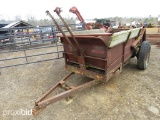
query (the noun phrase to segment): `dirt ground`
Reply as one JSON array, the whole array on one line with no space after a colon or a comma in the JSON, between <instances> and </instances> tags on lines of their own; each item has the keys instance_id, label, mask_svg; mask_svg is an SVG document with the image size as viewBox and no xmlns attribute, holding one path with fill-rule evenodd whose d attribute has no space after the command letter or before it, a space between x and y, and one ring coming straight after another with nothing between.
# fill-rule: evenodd
<instances>
[{"instance_id":1,"label":"dirt ground","mask_svg":"<svg viewBox=\"0 0 160 120\"><path fill-rule=\"evenodd\" d=\"M47 108L38 115L34 117L31 115L19 115L13 114L13 111L24 110L31 110L33 107L36 100L52 86L69 73L65 68L63 59L21 66L2 69L0 69L1 74L0 77L0 120L77 120L141 120L160 120L160 50L154 46L152 46L150 62L148 69L144 71L137 70L136 65L136 58L132 59L128 65L124 67L122 73L109 80L107 83L102 83L92 87L86 89L80 92L74 94L71 102L67 102L64 99L48 106ZM71 79L72 83L80 83L90 79L86 77L76 74ZM6 113L12 110L12 113Z\"/></svg>"}]
</instances>

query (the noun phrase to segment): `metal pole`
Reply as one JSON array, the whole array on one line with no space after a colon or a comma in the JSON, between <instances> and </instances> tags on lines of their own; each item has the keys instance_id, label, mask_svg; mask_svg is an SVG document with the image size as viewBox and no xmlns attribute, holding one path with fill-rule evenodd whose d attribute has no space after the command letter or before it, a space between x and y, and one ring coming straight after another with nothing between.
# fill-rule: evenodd
<instances>
[{"instance_id":1,"label":"metal pole","mask_svg":"<svg viewBox=\"0 0 160 120\"><path fill-rule=\"evenodd\" d=\"M73 45L69 39L65 34L61 28L56 21L49 11L47 9L46 13L48 16L49 14L49 16L53 21L62 34L65 38L69 44L70 44L74 51L76 55L78 55L77 50L74 45Z\"/></svg>"},{"instance_id":2,"label":"metal pole","mask_svg":"<svg viewBox=\"0 0 160 120\"><path fill-rule=\"evenodd\" d=\"M67 29L69 33L70 33L74 40L78 48L81 53L81 55L85 56L84 55L84 54L79 45L79 44L74 36L72 32L69 28L69 27L60 14L61 10L59 7L55 7L57 8L53 11L57 13L57 14L60 18Z\"/></svg>"}]
</instances>

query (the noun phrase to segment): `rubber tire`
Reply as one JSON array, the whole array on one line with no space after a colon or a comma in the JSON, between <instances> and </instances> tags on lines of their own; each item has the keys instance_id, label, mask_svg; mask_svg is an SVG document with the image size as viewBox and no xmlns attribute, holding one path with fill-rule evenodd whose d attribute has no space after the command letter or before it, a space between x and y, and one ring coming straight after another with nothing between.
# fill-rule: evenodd
<instances>
[{"instance_id":1,"label":"rubber tire","mask_svg":"<svg viewBox=\"0 0 160 120\"><path fill-rule=\"evenodd\" d=\"M138 56L137 63L137 65L138 69L143 70L147 69L147 68L149 61L151 47L150 43L147 41L143 41L141 46L140 49Z\"/></svg>"}]
</instances>

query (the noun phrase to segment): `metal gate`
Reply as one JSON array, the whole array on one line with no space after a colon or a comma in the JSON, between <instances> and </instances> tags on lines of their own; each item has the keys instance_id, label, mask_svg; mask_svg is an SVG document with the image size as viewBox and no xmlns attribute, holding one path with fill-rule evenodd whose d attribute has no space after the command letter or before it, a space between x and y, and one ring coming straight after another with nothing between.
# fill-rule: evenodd
<instances>
[{"instance_id":1,"label":"metal gate","mask_svg":"<svg viewBox=\"0 0 160 120\"><path fill-rule=\"evenodd\" d=\"M0 31L0 68L4 68L9 67L22 65L40 62L52 60L59 59L63 57L63 47L58 38L56 38L56 34L60 33L59 32L54 25L52 26L30 27L20 27L4 29L1 28Z\"/></svg>"}]
</instances>

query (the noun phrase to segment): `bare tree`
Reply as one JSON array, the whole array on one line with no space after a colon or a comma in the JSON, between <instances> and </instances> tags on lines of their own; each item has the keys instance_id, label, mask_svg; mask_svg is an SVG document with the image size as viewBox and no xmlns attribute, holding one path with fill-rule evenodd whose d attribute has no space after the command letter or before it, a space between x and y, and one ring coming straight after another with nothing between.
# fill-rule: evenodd
<instances>
[{"instance_id":1,"label":"bare tree","mask_svg":"<svg viewBox=\"0 0 160 120\"><path fill-rule=\"evenodd\" d=\"M14 21L20 21L21 19L21 15L18 15L14 17Z\"/></svg>"},{"instance_id":2,"label":"bare tree","mask_svg":"<svg viewBox=\"0 0 160 120\"><path fill-rule=\"evenodd\" d=\"M38 24L37 23L37 19L33 16L31 15L27 15L27 22L30 24L37 26Z\"/></svg>"}]
</instances>

